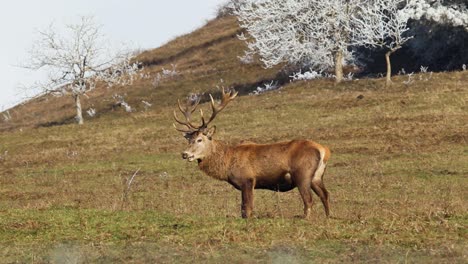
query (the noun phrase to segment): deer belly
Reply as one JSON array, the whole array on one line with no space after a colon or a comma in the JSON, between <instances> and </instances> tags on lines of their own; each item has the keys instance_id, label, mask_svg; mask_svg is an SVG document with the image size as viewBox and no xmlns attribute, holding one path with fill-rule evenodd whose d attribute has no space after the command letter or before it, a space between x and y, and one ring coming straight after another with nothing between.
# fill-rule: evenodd
<instances>
[{"instance_id":1,"label":"deer belly","mask_svg":"<svg viewBox=\"0 0 468 264\"><path fill-rule=\"evenodd\" d=\"M258 189L267 189L275 191L285 192L295 188L296 187L292 181L291 179L291 175L289 173L285 173L277 177L267 177L257 178L255 188Z\"/></svg>"}]
</instances>

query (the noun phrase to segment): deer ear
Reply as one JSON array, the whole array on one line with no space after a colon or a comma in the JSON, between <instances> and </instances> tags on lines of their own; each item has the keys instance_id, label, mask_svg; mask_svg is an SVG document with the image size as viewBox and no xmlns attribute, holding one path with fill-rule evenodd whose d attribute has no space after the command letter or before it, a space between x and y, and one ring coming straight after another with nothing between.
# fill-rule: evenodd
<instances>
[{"instance_id":1,"label":"deer ear","mask_svg":"<svg viewBox=\"0 0 468 264\"><path fill-rule=\"evenodd\" d=\"M210 139L211 141L212 137L216 131L216 126L214 126L210 128L205 132L204 133L208 138L209 139Z\"/></svg>"}]
</instances>

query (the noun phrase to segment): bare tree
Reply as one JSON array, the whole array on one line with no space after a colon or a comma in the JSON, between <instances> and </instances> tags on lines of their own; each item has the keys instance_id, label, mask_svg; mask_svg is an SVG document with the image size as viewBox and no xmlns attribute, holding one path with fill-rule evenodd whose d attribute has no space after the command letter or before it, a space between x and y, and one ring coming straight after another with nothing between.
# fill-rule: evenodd
<instances>
[{"instance_id":1,"label":"bare tree","mask_svg":"<svg viewBox=\"0 0 468 264\"><path fill-rule=\"evenodd\" d=\"M372 0L360 5L355 20L353 38L355 44L373 47L382 47L387 49L385 56L387 68L386 77L386 86L391 85L391 63L390 58L391 54L401 48L401 46L413 37L405 34L409 29L407 25L409 17L407 14L411 7L406 0Z\"/></svg>"},{"instance_id":2,"label":"bare tree","mask_svg":"<svg viewBox=\"0 0 468 264\"><path fill-rule=\"evenodd\" d=\"M31 61L23 67L35 70L45 70L48 74L46 81L37 84L44 92L59 95L70 94L74 99L76 110L76 119L79 124L83 124L83 120L81 104L81 97L94 88L99 81L109 86L117 84L125 85L132 82L138 67L137 63L130 63L131 53L126 51L112 51L105 39L100 32L100 28L94 21L93 17L81 17L80 23L74 24L69 24L65 26L65 31L63 35L58 34L58 32L52 25L48 30L39 31L39 37L30 51Z\"/></svg>"},{"instance_id":3,"label":"bare tree","mask_svg":"<svg viewBox=\"0 0 468 264\"><path fill-rule=\"evenodd\" d=\"M248 48L246 55L258 54L267 68L283 62L294 64L299 64L313 68L323 70L335 67L336 82L340 82L343 78L342 64L346 59L351 60L352 56L348 48L351 44L352 16L359 0L332 0L328 1L318 0L246 0L237 6L234 12L237 16L241 27L245 28L252 40L242 35L241 39L246 40Z\"/></svg>"}]
</instances>

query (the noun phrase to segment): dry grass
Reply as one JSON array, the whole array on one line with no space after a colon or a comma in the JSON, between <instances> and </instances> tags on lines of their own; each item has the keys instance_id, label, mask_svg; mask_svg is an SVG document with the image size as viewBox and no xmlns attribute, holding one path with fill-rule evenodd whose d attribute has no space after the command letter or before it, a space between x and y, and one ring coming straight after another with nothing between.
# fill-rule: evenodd
<instances>
[{"instance_id":1,"label":"dry grass","mask_svg":"<svg viewBox=\"0 0 468 264\"><path fill-rule=\"evenodd\" d=\"M384 89L382 79L355 80L335 86L330 80L291 83L278 91L256 96L240 96L217 118L217 138L235 143L246 139L262 143L297 138L308 138L329 146L333 154L324 180L331 193L332 218L326 220L320 203L316 201L311 221L301 220L302 204L297 191L282 193L256 191L254 219L240 220L240 193L227 184L204 176L193 163L184 163L179 154L185 147L184 139L172 128L172 112L176 98L190 93L211 91L222 77L227 85L252 83L275 76L275 70L263 70L257 65L238 65L236 55L242 48L235 39L225 39L208 47L193 49L171 62L176 62L182 75L151 88L149 80L140 80L131 89L97 90L87 103L92 103L103 113L83 126L69 125L18 129L23 125L37 126L33 118L24 118L0 133L0 250L3 262L29 262L34 263L72 261L81 262L207 262L262 263L266 262L307 263L311 261L328 263L349 262L380 263L384 262L463 263L467 262L468 188L467 136L468 132L468 72L438 73L425 82L417 77L411 85L404 85L405 76L396 76L392 88ZM115 91L127 93L128 100L134 104L145 98L155 104L150 110L127 114L117 109L112 112L107 96ZM201 30L200 41L183 44L183 38L174 40L181 48L162 47L153 58L171 57L183 50L211 41L209 32ZM45 103L36 102L15 111L35 109L29 114L50 113L50 121L64 121L68 115L52 116L54 107L44 107ZM126 199L122 199L129 179L137 171ZM226 24L209 23L207 27L232 28L227 17ZM167 64L147 67L148 72L157 72ZM66 105L65 101L55 98L57 105Z\"/></svg>"}]
</instances>

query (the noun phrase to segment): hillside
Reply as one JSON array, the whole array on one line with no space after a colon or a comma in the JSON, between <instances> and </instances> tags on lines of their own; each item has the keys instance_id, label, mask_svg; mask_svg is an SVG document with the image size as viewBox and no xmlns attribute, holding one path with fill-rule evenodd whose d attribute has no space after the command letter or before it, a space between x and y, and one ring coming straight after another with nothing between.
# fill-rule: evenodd
<instances>
[{"instance_id":1,"label":"hillside","mask_svg":"<svg viewBox=\"0 0 468 264\"><path fill-rule=\"evenodd\" d=\"M399 262L434 263L465 263L468 259L468 190L468 143L468 72L428 73L394 77L394 85L383 89L383 79L365 79L348 81L338 85L327 79L286 83L281 89L254 96L247 93L262 83L277 78L284 80L279 68L264 70L259 63L241 64L237 58L245 47L235 36L239 31L232 16L211 21L193 33L179 37L159 48L143 52L138 58L145 66L144 72L151 77L139 80L133 86L108 89L99 86L84 102L84 109L94 107L99 115L85 120L83 127L72 124L73 111L71 98L44 97L11 109L12 121L0 125L0 262L59 262L64 259L80 262L128 263L175 262L291 263L326 262L392 263ZM187 142L172 126L172 115L177 99L192 93L217 93L220 85L237 88L242 93L216 118L217 138L234 144L243 140L265 143L300 138L311 139L330 147L332 154L325 177L326 184L331 193L331 219L326 219L316 195L311 220L301 219L302 203L297 190L285 193L256 190L254 219L240 220L240 193L229 185L203 175L194 163L188 163L179 157ZM136 111L129 113L114 106L113 94L121 94ZM174 69L176 76L162 78L156 85L153 79L165 69ZM152 104L145 110L142 99ZM207 103L200 105L209 112Z\"/></svg>"},{"instance_id":2,"label":"hillside","mask_svg":"<svg viewBox=\"0 0 468 264\"><path fill-rule=\"evenodd\" d=\"M120 95L137 111L145 110L143 100L155 106L165 106L172 105L174 98L183 97L190 93L204 93L216 90L216 86L235 87L239 90L250 88L255 84L267 80L273 79L277 74L278 69L264 70L259 63L247 64L240 64L237 56L242 55L245 47L243 43L236 38L240 30L234 17L225 17L207 23L205 26L188 35L176 38L159 48L143 52L135 59L143 64L144 68L142 74L146 76L137 80L130 87L114 87L110 89L100 86L83 98L83 109L95 108L99 117L110 115L115 116L127 115L123 112L115 111L116 99L112 98L114 94ZM33 127L72 123L75 113L72 97L66 96L62 97L44 96L10 109L11 120L7 122L0 121L0 130L6 130L23 127ZM171 70L175 68L177 75L172 77L163 75L163 69ZM154 81L159 74L163 76L159 82Z\"/></svg>"}]
</instances>

